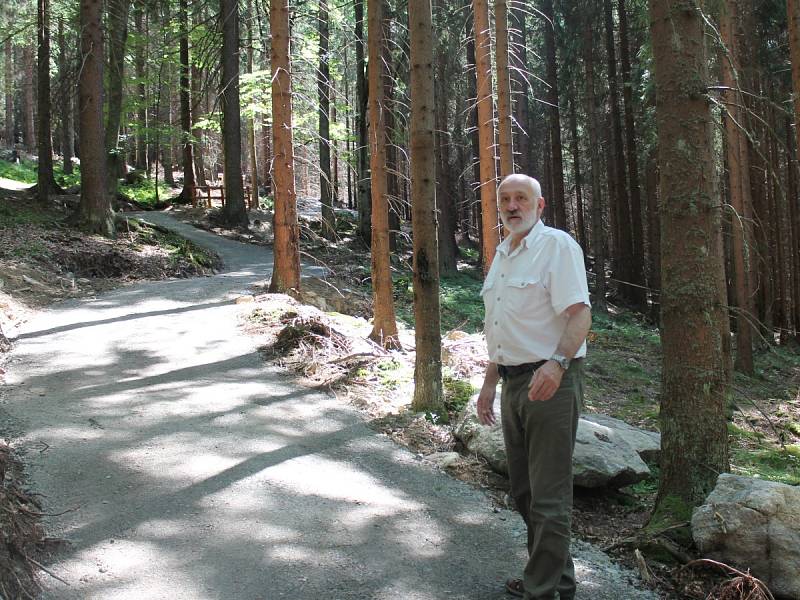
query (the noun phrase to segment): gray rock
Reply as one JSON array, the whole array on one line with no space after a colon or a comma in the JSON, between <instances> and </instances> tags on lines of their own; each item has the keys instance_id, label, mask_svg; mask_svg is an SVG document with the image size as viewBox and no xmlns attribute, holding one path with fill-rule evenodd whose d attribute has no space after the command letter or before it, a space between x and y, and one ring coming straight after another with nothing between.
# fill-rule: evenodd
<instances>
[{"instance_id":1,"label":"gray rock","mask_svg":"<svg viewBox=\"0 0 800 600\"><path fill-rule=\"evenodd\" d=\"M776 596L800 600L800 488L784 484L728 474L721 474L716 486L703 505L694 510L692 521L693 538L701 554L744 569L749 569L753 575L764 581Z\"/></svg>"},{"instance_id":2,"label":"gray rock","mask_svg":"<svg viewBox=\"0 0 800 600\"><path fill-rule=\"evenodd\" d=\"M600 414L585 414L582 418L586 421L611 428L634 449L635 449L642 459L648 462L653 462L657 463L660 459L661 441L660 433L641 429L631 425L619 419Z\"/></svg>"},{"instance_id":3,"label":"gray rock","mask_svg":"<svg viewBox=\"0 0 800 600\"><path fill-rule=\"evenodd\" d=\"M653 446L658 434L639 430L619 420L599 415L590 415L580 419L573 462L574 484L581 487L594 488L607 486L620 487L641 481L650 475L650 470L638 452L655 453ZM476 412L477 396L475 396L462 413L456 425L455 434L470 452L484 457L497 472L507 475L508 471L502 432L500 427L499 400L495 402L496 425L487 428L479 423Z\"/></svg>"},{"instance_id":4,"label":"gray rock","mask_svg":"<svg viewBox=\"0 0 800 600\"><path fill-rule=\"evenodd\" d=\"M456 452L438 452L431 454L424 457L425 460L445 470L454 466L461 462L463 460L460 454Z\"/></svg>"}]
</instances>

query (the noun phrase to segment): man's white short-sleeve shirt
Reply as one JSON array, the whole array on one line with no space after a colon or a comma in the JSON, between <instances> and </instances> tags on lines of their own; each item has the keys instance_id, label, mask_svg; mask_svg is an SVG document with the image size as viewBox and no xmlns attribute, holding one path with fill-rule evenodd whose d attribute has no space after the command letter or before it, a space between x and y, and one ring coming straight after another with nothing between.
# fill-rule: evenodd
<instances>
[{"instance_id":1,"label":"man's white short-sleeve shirt","mask_svg":"<svg viewBox=\"0 0 800 600\"><path fill-rule=\"evenodd\" d=\"M485 331L489 357L492 362L509 366L549 359L555 352L568 320L564 309L581 302L591 307L582 250L569 233L545 226L540 219L517 248L510 254L510 237L499 245L481 292L485 306ZM576 353L576 357L586 356L586 341Z\"/></svg>"}]
</instances>

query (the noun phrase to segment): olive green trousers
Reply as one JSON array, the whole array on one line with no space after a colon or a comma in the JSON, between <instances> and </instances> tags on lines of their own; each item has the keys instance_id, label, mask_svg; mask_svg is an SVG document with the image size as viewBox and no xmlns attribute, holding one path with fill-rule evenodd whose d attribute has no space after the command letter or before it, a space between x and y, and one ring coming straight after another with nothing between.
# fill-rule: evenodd
<instances>
[{"instance_id":1,"label":"olive green trousers","mask_svg":"<svg viewBox=\"0 0 800 600\"><path fill-rule=\"evenodd\" d=\"M575 359L571 364L554 396L546 401L530 401L527 396L531 373L525 373L504 379L501 400L501 418L509 469L511 495L527 527L527 545L529 558L523 573L526 600L571 600L575 597L576 585L573 562L569 551L573 494L572 479L572 455L574 450L579 412L583 402L583 360Z\"/></svg>"}]
</instances>

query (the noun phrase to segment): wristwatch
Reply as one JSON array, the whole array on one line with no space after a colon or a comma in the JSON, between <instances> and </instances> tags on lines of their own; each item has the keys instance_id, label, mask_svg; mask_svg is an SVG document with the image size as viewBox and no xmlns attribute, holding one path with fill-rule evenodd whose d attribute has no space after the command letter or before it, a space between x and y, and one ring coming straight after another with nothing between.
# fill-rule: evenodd
<instances>
[{"instance_id":1,"label":"wristwatch","mask_svg":"<svg viewBox=\"0 0 800 600\"><path fill-rule=\"evenodd\" d=\"M570 365L571 359L559 354L553 354L550 359L555 362L565 371L567 371Z\"/></svg>"}]
</instances>

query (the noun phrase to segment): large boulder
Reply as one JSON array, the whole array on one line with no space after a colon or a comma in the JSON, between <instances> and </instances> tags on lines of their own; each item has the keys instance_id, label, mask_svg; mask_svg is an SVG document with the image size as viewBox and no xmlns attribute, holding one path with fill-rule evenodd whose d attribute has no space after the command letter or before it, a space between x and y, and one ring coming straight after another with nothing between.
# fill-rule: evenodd
<instances>
[{"instance_id":1,"label":"large boulder","mask_svg":"<svg viewBox=\"0 0 800 600\"><path fill-rule=\"evenodd\" d=\"M723 473L718 479L716 487L703 504L694 511L692 519L692 530L694 541L702 554L743 569L749 569L753 575L764 581L776 596L800 600L800 487Z\"/></svg>"},{"instance_id":2,"label":"large boulder","mask_svg":"<svg viewBox=\"0 0 800 600\"><path fill-rule=\"evenodd\" d=\"M579 420L573 464L574 485L587 488L620 487L641 481L650 475L650 470L640 455L641 452L650 457L657 456L660 439L659 434L637 429L620 420L601 415L586 415ZM495 404L495 409L497 424L491 427L481 425L476 415L477 396L475 396L463 411L456 425L455 435L470 452L484 457L495 470L507 476L508 471L502 432L500 425L499 400Z\"/></svg>"}]
</instances>

